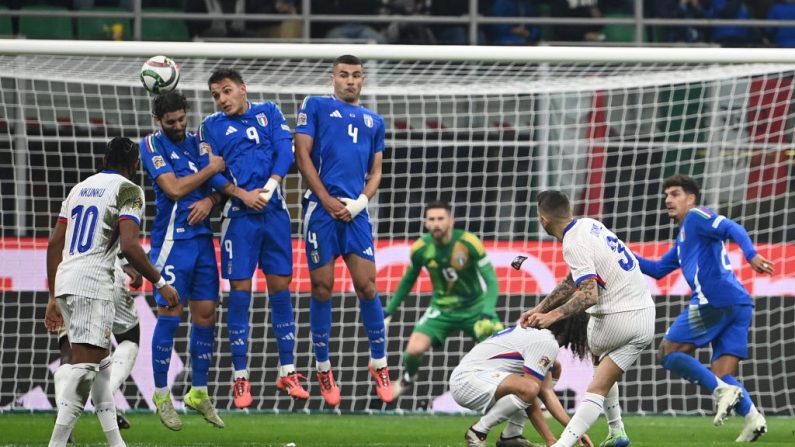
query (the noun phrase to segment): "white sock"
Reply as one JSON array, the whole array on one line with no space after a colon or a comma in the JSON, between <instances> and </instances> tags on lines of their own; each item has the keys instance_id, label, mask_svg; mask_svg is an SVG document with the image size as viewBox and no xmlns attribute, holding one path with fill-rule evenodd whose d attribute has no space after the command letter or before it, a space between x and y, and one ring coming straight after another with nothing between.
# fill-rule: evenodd
<instances>
[{"instance_id":1,"label":"white sock","mask_svg":"<svg viewBox=\"0 0 795 447\"><path fill-rule=\"evenodd\" d=\"M235 371L234 374L234 380L241 379L248 380L249 376L249 372L245 369L243 370Z\"/></svg>"},{"instance_id":2,"label":"white sock","mask_svg":"<svg viewBox=\"0 0 795 447\"><path fill-rule=\"evenodd\" d=\"M91 389L91 397L94 404L95 410L103 431L110 446L123 446L124 442L121 437L118 429L114 400L113 398L114 394L110 386L111 382L113 360L110 355L101 361L99 365L99 369Z\"/></svg>"},{"instance_id":3,"label":"white sock","mask_svg":"<svg viewBox=\"0 0 795 447\"><path fill-rule=\"evenodd\" d=\"M604 412L609 426L610 434L619 433L624 427L621 415L621 409L619 399L619 392L617 383L614 383L605 397L604 402Z\"/></svg>"},{"instance_id":4,"label":"white sock","mask_svg":"<svg viewBox=\"0 0 795 447\"><path fill-rule=\"evenodd\" d=\"M749 420L759 415L760 414L758 410L754 404L752 404L748 414L745 415L745 420Z\"/></svg>"},{"instance_id":5,"label":"white sock","mask_svg":"<svg viewBox=\"0 0 795 447\"><path fill-rule=\"evenodd\" d=\"M320 362L321 361L316 361L316 369L320 372L327 372L331 369L331 365L330 361L326 361Z\"/></svg>"},{"instance_id":6,"label":"white sock","mask_svg":"<svg viewBox=\"0 0 795 447\"><path fill-rule=\"evenodd\" d=\"M114 396L121 386L130 374L135 364L139 349L138 345L128 340L125 340L117 346L112 356L113 364L111 371L110 385Z\"/></svg>"},{"instance_id":7,"label":"white sock","mask_svg":"<svg viewBox=\"0 0 795 447\"><path fill-rule=\"evenodd\" d=\"M529 404L521 400L515 395L511 394L501 398L482 416L478 422L474 424L472 428L477 431L486 434L495 426L503 422L512 416L518 411L526 409Z\"/></svg>"},{"instance_id":8,"label":"white sock","mask_svg":"<svg viewBox=\"0 0 795 447\"><path fill-rule=\"evenodd\" d=\"M716 376L717 384L716 388L714 389L712 394L713 398L717 399L717 393L718 389L728 386L730 384L728 384L720 379L720 378Z\"/></svg>"},{"instance_id":9,"label":"white sock","mask_svg":"<svg viewBox=\"0 0 795 447\"><path fill-rule=\"evenodd\" d=\"M508 422L502 432L501 437L504 438L511 438L523 435L524 426L528 419L527 415L524 410L518 410L509 418Z\"/></svg>"},{"instance_id":10,"label":"white sock","mask_svg":"<svg viewBox=\"0 0 795 447\"><path fill-rule=\"evenodd\" d=\"M49 447L61 447L66 445L69 435L72 431L84 408L99 365L90 363L73 364L67 374L63 373L58 401L58 412L54 429L49 443Z\"/></svg>"},{"instance_id":11,"label":"white sock","mask_svg":"<svg viewBox=\"0 0 795 447\"><path fill-rule=\"evenodd\" d=\"M383 357L379 359L370 358L370 365L373 369L377 370L388 366L387 365L386 357Z\"/></svg>"},{"instance_id":12,"label":"white sock","mask_svg":"<svg viewBox=\"0 0 795 447\"><path fill-rule=\"evenodd\" d=\"M590 427L598 418L603 411L604 397L600 395L592 393L586 393L583 400L570 421L553 447L571 447L576 444L578 440Z\"/></svg>"},{"instance_id":13,"label":"white sock","mask_svg":"<svg viewBox=\"0 0 795 447\"><path fill-rule=\"evenodd\" d=\"M62 391L64 382L70 374L72 368L72 364L62 364L58 368L53 375L53 383L55 391L55 395L56 403L58 403L60 398L60 392Z\"/></svg>"},{"instance_id":14,"label":"white sock","mask_svg":"<svg viewBox=\"0 0 795 447\"><path fill-rule=\"evenodd\" d=\"M280 368L279 373L280 377L284 377L296 371L294 366L293 364L289 364L287 365L280 365Z\"/></svg>"}]
</instances>

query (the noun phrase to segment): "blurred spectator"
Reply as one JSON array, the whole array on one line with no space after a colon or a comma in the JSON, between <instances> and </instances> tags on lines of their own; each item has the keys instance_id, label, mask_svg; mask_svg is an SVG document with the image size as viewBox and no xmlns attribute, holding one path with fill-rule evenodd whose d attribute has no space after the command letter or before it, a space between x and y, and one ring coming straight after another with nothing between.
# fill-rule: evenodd
<instances>
[{"instance_id":1,"label":"blurred spectator","mask_svg":"<svg viewBox=\"0 0 795 447\"><path fill-rule=\"evenodd\" d=\"M320 22L312 25L312 37L323 37L331 39L347 39L366 40L381 44L387 43L386 38L372 26L363 22L342 23L338 22ZM311 0L312 15L380 15L382 1L366 0Z\"/></svg>"},{"instance_id":2,"label":"blurred spectator","mask_svg":"<svg viewBox=\"0 0 795 447\"><path fill-rule=\"evenodd\" d=\"M437 43L447 45L469 45L468 26L461 24L435 24L432 28ZM465 16L469 14L469 2L458 0L430 0L429 11L432 16Z\"/></svg>"},{"instance_id":3,"label":"blurred spectator","mask_svg":"<svg viewBox=\"0 0 795 447\"><path fill-rule=\"evenodd\" d=\"M208 22L192 20L188 21L188 27L192 36L215 38L220 37L248 37L246 30L246 22L242 20L225 20L221 18L215 18ZM246 11L246 0L187 0L185 4L185 11L189 13L222 14L244 14Z\"/></svg>"},{"instance_id":4,"label":"blurred spectator","mask_svg":"<svg viewBox=\"0 0 795 447\"><path fill-rule=\"evenodd\" d=\"M247 28L262 37L268 38L297 39L302 37L303 33L302 22L298 19L288 19L277 23L271 22L262 23L258 22L251 23ZM257 3L246 10L248 13L263 14L298 14L299 10L295 0L271 0L254 2L249 0L249 4Z\"/></svg>"},{"instance_id":5,"label":"blurred spectator","mask_svg":"<svg viewBox=\"0 0 795 447\"><path fill-rule=\"evenodd\" d=\"M436 40L434 35L428 25L421 23L403 23L394 21L390 23L382 33L389 44L405 44L420 45L435 44ZM424 3L420 4L412 0L387 0L384 6L382 13L390 15L413 15L426 14L427 12L424 7Z\"/></svg>"},{"instance_id":6,"label":"blurred spectator","mask_svg":"<svg viewBox=\"0 0 795 447\"><path fill-rule=\"evenodd\" d=\"M746 46L758 44L760 41L759 33L754 28L737 26L720 26L712 28L712 41L728 47ZM712 0L711 9L711 18L728 20L731 19L746 20L750 19L750 12L742 0Z\"/></svg>"},{"instance_id":7,"label":"blurred spectator","mask_svg":"<svg viewBox=\"0 0 795 447\"><path fill-rule=\"evenodd\" d=\"M521 24L495 24L488 27L489 42L498 45L527 45L538 41L540 34L540 28L537 26L533 26ZM488 15L495 17L537 17L539 14L538 9L534 0L494 0Z\"/></svg>"},{"instance_id":8,"label":"blurred spectator","mask_svg":"<svg viewBox=\"0 0 795 447\"><path fill-rule=\"evenodd\" d=\"M598 0L552 0L550 9L552 17L581 18L601 18L602 14L598 6ZM605 37L601 32L603 27L602 25L559 25L554 28L554 39L558 41L585 41L594 42L603 41Z\"/></svg>"},{"instance_id":9,"label":"blurred spectator","mask_svg":"<svg viewBox=\"0 0 795 447\"><path fill-rule=\"evenodd\" d=\"M765 29L765 34L775 46L785 48L795 48L795 28L789 27L771 27ZM787 20L794 21L792 25L795 25L795 0L780 0L772 6L768 12L767 18L771 20Z\"/></svg>"},{"instance_id":10,"label":"blurred spectator","mask_svg":"<svg viewBox=\"0 0 795 447\"><path fill-rule=\"evenodd\" d=\"M707 13L699 0L659 0L654 3L654 8L651 13L655 17L670 19L701 19L706 17ZM660 39L662 42L673 43L677 42L682 43L688 43L705 42L705 35L704 30L699 27L689 26L681 27L663 27Z\"/></svg>"}]
</instances>

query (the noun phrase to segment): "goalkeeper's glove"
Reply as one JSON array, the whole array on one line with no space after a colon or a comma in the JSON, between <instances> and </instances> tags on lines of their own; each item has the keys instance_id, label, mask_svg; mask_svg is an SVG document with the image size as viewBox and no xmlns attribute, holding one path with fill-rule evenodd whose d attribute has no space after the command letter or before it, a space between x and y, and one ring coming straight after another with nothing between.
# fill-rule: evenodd
<instances>
[{"instance_id":1,"label":"goalkeeper's glove","mask_svg":"<svg viewBox=\"0 0 795 447\"><path fill-rule=\"evenodd\" d=\"M392 320L392 318L391 314L385 312L384 315L384 323L385 327L388 327Z\"/></svg>"},{"instance_id":2,"label":"goalkeeper's glove","mask_svg":"<svg viewBox=\"0 0 795 447\"><path fill-rule=\"evenodd\" d=\"M360 195L357 199L343 198L338 199L344 203L345 203L345 207L350 213L352 218L354 218L362 211L367 208L369 201L368 197L364 194L360 194Z\"/></svg>"},{"instance_id":3,"label":"goalkeeper's glove","mask_svg":"<svg viewBox=\"0 0 795 447\"><path fill-rule=\"evenodd\" d=\"M504 325L499 321L489 315L484 314L478 322L474 323L473 330L478 341L482 341L494 334L504 329Z\"/></svg>"}]
</instances>

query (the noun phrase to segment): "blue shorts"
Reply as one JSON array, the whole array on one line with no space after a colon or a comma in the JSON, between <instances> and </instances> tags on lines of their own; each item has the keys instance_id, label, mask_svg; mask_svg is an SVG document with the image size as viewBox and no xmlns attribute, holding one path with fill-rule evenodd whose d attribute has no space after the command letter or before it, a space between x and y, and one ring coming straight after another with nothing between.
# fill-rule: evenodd
<instances>
[{"instance_id":1,"label":"blue shorts","mask_svg":"<svg viewBox=\"0 0 795 447\"><path fill-rule=\"evenodd\" d=\"M224 219L222 226L221 245L221 253L222 277L231 280L249 279L253 277L257 264L264 273L285 276L292 275L293 260L290 216L286 209L279 207L267 207L264 214L250 214Z\"/></svg>"},{"instance_id":2,"label":"blue shorts","mask_svg":"<svg viewBox=\"0 0 795 447\"><path fill-rule=\"evenodd\" d=\"M348 223L335 219L328 214L320 203L306 200L304 204L304 236L309 271L315 269L335 260L339 256L353 253L364 259L374 262L374 247L372 235L372 226L366 211L361 213Z\"/></svg>"},{"instance_id":3,"label":"blue shorts","mask_svg":"<svg viewBox=\"0 0 795 447\"><path fill-rule=\"evenodd\" d=\"M219 297L219 290L218 267L212 235L207 235L183 240L165 241L160 247L152 247L150 254L150 260L160 272L164 279L178 291L181 304L185 304L187 299L218 301ZM154 297L158 305L165 306L169 305L155 288Z\"/></svg>"},{"instance_id":4,"label":"blue shorts","mask_svg":"<svg viewBox=\"0 0 795 447\"><path fill-rule=\"evenodd\" d=\"M665 334L664 339L672 342L693 344L700 348L710 343L713 351L711 362L724 355L730 355L743 359L748 358L748 332L752 321L753 305L738 305L722 307L714 307L708 304L702 305L690 305L677 318Z\"/></svg>"}]
</instances>

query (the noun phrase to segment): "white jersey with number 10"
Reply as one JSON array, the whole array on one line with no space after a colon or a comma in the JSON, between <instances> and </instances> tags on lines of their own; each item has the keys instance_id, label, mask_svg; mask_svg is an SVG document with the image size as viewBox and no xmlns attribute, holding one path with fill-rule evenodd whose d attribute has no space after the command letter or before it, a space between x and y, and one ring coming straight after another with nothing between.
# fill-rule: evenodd
<instances>
[{"instance_id":1,"label":"white jersey with number 10","mask_svg":"<svg viewBox=\"0 0 795 447\"><path fill-rule=\"evenodd\" d=\"M114 295L115 276L119 234L119 220L130 219L140 224L143 214L143 193L142 189L118 173L111 171L103 171L90 177L73 187L67 198L63 201L58 219L67 225L62 261L57 272L55 286L55 296L75 295L104 300L112 300Z\"/></svg>"}]
</instances>

